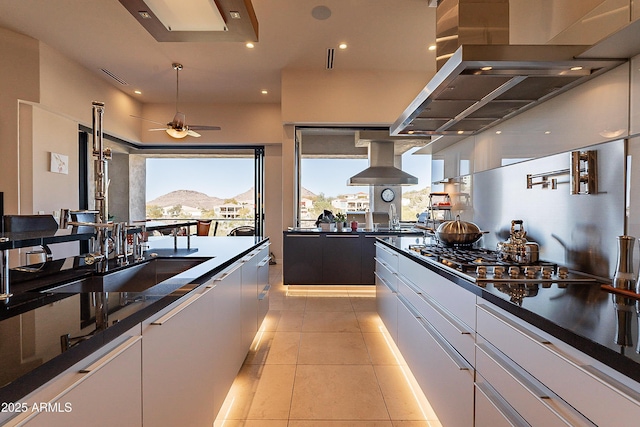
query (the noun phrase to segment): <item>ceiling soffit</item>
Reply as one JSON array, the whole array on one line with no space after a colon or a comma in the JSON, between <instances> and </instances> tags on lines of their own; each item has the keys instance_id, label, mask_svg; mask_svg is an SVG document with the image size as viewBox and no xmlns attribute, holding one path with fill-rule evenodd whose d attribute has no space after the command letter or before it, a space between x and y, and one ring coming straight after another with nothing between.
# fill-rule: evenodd
<instances>
[{"instance_id":1,"label":"ceiling soffit","mask_svg":"<svg viewBox=\"0 0 640 427\"><path fill-rule=\"evenodd\" d=\"M143 27L159 42L258 42L258 22L250 0L214 0L226 24L227 31L169 31L153 12L151 8L142 0L118 0ZM239 18L232 18L231 12L237 13ZM146 19L140 12L147 12Z\"/></svg>"}]
</instances>

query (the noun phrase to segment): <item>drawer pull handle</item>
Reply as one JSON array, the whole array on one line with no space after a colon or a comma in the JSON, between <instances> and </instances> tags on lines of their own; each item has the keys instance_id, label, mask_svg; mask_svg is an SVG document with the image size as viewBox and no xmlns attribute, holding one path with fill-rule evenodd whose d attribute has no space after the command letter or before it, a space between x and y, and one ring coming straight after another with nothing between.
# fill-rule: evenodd
<instances>
[{"instance_id":1,"label":"drawer pull handle","mask_svg":"<svg viewBox=\"0 0 640 427\"><path fill-rule=\"evenodd\" d=\"M388 249L388 248L381 244L378 244L376 241L375 246L378 248L382 250L392 256L397 257L398 257L398 254L395 252Z\"/></svg>"},{"instance_id":2,"label":"drawer pull handle","mask_svg":"<svg viewBox=\"0 0 640 427\"><path fill-rule=\"evenodd\" d=\"M392 288L386 281L385 279L380 276L377 272L374 272L375 277L378 278L383 285L390 290L393 294L397 294L397 291Z\"/></svg>"},{"instance_id":3,"label":"drawer pull handle","mask_svg":"<svg viewBox=\"0 0 640 427\"><path fill-rule=\"evenodd\" d=\"M486 345L481 343L476 345L477 349L483 353L496 364L502 368L516 381L533 395L539 399L548 399L550 398L549 394L536 384L532 383L520 370L514 363L507 360L499 354L491 349Z\"/></svg>"},{"instance_id":4,"label":"drawer pull handle","mask_svg":"<svg viewBox=\"0 0 640 427\"><path fill-rule=\"evenodd\" d=\"M238 263L235 267L230 270L225 272L220 276L213 279L215 281L221 281L223 280L237 270L237 269L242 267L242 263Z\"/></svg>"},{"instance_id":5,"label":"drawer pull handle","mask_svg":"<svg viewBox=\"0 0 640 427\"><path fill-rule=\"evenodd\" d=\"M399 277L406 286L414 292L434 310L438 313L459 333L463 335L469 335L473 333L467 329L451 314L434 299L417 288L416 285L407 278L405 276L399 275Z\"/></svg>"},{"instance_id":6,"label":"drawer pull handle","mask_svg":"<svg viewBox=\"0 0 640 427\"><path fill-rule=\"evenodd\" d=\"M190 297L184 302L163 316L159 319L155 321L151 322L151 325L161 326L162 325L178 314L189 306L202 296L204 294L198 294Z\"/></svg>"},{"instance_id":7,"label":"drawer pull handle","mask_svg":"<svg viewBox=\"0 0 640 427\"><path fill-rule=\"evenodd\" d=\"M142 339L142 336L133 336L110 352L89 366L80 370L79 373L90 373L95 371L99 369L107 364Z\"/></svg>"},{"instance_id":8,"label":"drawer pull handle","mask_svg":"<svg viewBox=\"0 0 640 427\"><path fill-rule=\"evenodd\" d=\"M539 335L527 330L523 329L522 327L505 316L484 304L477 304L477 307L485 312L490 315L505 323L522 334L542 345L550 344L550 341L544 338Z\"/></svg>"},{"instance_id":9,"label":"drawer pull handle","mask_svg":"<svg viewBox=\"0 0 640 427\"><path fill-rule=\"evenodd\" d=\"M518 332L524 335L545 348L554 355L592 378L623 397L629 400L636 405L640 406L640 394L596 368L590 365L583 364L561 350L551 342L530 331L526 330L515 322L484 304L478 304L477 307L483 311L503 322Z\"/></svg>"},{"instance_id":10,"label":"drawer pull handle","mask_svg":"<svg viewBox=\"0 0 640 427\"><path fill-rule=\"evenodd\" d=\"M477 391L481 393L502 416L505 419L512 425L518 427L530 427L530 425L496 392L488 385L481 382L475 382L474 385Z\"/></svg>"},{"instance_id":11,"label":"drawer pull handle","mask_svg":"<svg viewBox=\"0 0 640 427\"><path fill-rule=\"evenodd\" d=\"M464 370L472 372L473 368L464 358L457 353L457 352L436 329L413 308L409 301L400 295L398 295L398 299L404 304L407 309L418 321L424 329L459 370Z\"/></svg>"}]
</instances>

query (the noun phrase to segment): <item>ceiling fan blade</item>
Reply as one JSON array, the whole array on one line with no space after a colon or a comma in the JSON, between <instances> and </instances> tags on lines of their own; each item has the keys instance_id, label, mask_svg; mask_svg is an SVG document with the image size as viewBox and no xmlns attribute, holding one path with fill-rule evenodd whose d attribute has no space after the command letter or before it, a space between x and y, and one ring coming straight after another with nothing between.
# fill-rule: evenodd
<instances>
[{"instance_id":1,"label":"ceiling fan blade","mask_svg":"<svg viewBox=\"0 0 640 427\"><path fill-rule=\"evenodd\" d=\"M168 128L164 127L166 128L153 128L147 130L149 131L164 131Z\"/></svg>"},{"instance_id":2,"label":"ceiling fan blade","mask_svg":"<svg viewBox=\"0 0 640 427\"><path fill-rule=\"evenodd\" d=\"M163 125L165 124L163 123L152 120L137 116L131 115L129 116L135 118L139 119L153 123Z\"/></svg>"},{"instance_id":3,"label":"ceiling fan blade","mask_svg":"<svg viewBox=\"0 0 640 427\"><path fill-rule=\"evenodd\" d=\"M187 133L187 135L195 137L199 137L202 136L198 133L190 129L189 129Z\"/></svg>"},{"instance_id":4,"label":"ceiling fan blade","mask_svg":"<svg viewBox=\"0 0 640 427\"><path fill-rule=\"evenodd\" d=\"M214 126L198 125L189 125L189 128L193 130L198 130L202 131L209 130L220 130L222 129L218 126Z\"/></svg>"}]
</instances>

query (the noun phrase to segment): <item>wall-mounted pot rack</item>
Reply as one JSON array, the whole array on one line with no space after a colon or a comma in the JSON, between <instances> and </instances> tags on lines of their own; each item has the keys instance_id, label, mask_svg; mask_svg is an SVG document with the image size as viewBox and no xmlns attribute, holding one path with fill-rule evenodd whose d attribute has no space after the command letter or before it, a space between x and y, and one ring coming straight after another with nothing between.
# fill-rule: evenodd
<instances>
[{"instance_id":1,"label":"wall-mounted pot rack","mask_svg":"<svg viewBox=\"0 0 640 427\"><path fill-rule=\"evenodd\" d=\"M557 189L558 181L556 177L566 175L570 175L570 191L572 195L589 194L597 194L598 190L597 181L598 181L597 170L597 150L580 151L578 150L570 152L570 168L542 173L536 174L527 174L527 189L531 189L535 186L539 185L545 188Z\"/></svg>"}]
</instances>

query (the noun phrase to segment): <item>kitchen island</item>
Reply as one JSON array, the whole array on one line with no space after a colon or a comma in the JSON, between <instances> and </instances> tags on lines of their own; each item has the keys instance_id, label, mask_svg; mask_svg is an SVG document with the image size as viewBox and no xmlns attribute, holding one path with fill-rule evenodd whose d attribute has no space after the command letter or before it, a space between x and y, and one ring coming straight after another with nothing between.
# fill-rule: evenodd
<instances>
[{"instance_id":1,"label":"kitchen island","mask_svg":"<svg viewBox=\"0 0 640 427\"><path fill-rule=\"evenodd\" d=\"M376 281L378 312L437 414L443 425L592 425L624 426L633 424L640 415L640 356L638 352L638 300L614 295L603 290L600 283L590 280L559 283L520 283L516 280L481 280L412 249L416 239L388 238L377 242ZM454 406L446 396L458 396Z\"/></svg>"},{"instance_id":2,"label":"kitchen island","mask_svg":"<svg viewBox=\"0 0 640 427\"><path fill-rule=\"evenodd\" d=\"M174 238L170 236L150 237L144 266L158 263L153 272L155 283L136 289L137 278L119 292L92 292L75 283L83 283L95 273L77 257L51 262L56 268L46 268L29 280L28 273L11 270L13 296L0 307L1 371L0 401L4 409L0 414L0 425L15 425L26 420L29 425L141 425L144 418L148 421L164 417L175 425L184 424L186 419L211 424L245 356L268 306L268 240L256 237L193 237L191 249L174 249ZM100 405L99 412L111 414L103 420L90 418L98 408L94 405ZM33 411L41 404L61 411ZM112 275L133 268L127 267L107 274ZM14 241L4 245L20 245ZM66 403L71 409L64 413Z\"/></svg>"},{"instance_id":3,"label":"kitchen island","mask_svg":"<svg viewBox=\"0 0 640 427\"><path fill-rule=\"evenodd\" d=\"M412 236L419 237L424 235L423 231L414 229L367 231L361 228L354 232L349 228L343 231L322 231L318 228L295 228L283 232L283 280L286 285L302 285L317 284L330 285L345 284L374 285L375 253L374 243L377 237L384 236Z\"/></svg>"}]
</instances>

